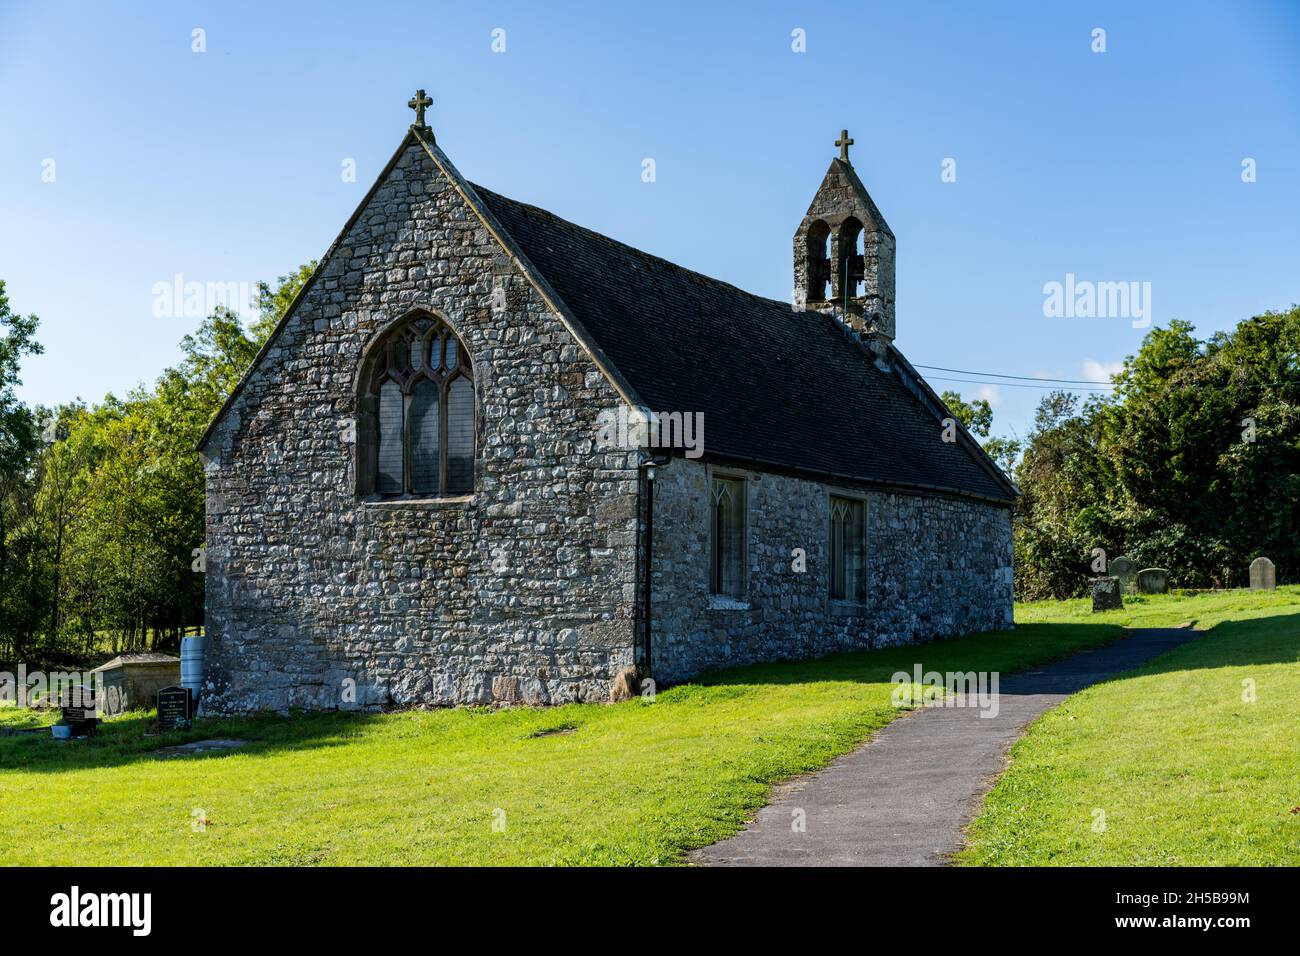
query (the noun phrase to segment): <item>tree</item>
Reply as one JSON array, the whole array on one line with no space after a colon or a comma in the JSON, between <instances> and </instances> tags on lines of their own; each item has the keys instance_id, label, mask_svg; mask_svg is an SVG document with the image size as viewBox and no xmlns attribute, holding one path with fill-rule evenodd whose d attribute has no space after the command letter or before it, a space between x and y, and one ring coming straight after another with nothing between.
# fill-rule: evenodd
<instances>
[{"instance_id":1,"label":"tree","mask_svg":"<svg viewBox=\"0 0 1300 956\"><path fill-rule=\"evenodd\" d=\"M969 431L974 435L983 438L988 437L992 423L992 408L986 399L976 399L969 403L963 400L958 392L944 391L940 397L954 417Z\"/></svg>"},{"instance_id":2,"label":"tree","mask_svg":"<svg viewBox=\"0 0 1300 956\"><path fill-rule=\"evenodd\" d=\"M0 522L10 515L22 532L6 538L22 548L13 561L12 588L0 591L0 628L8 620L27 653L37 649L46 660L91 658L106 640L114 652L176 646L185 630L203 624L204 578L192 569L195 550L203 546L205 498L204 468L195 448L206 427L249 367L264 342L315 267L309 263L272 284L259 283L260 316L247 328L236 313L220 307L181 341L181 362L163 371L152 389L140 387L120 399L111 394L96 405L71 404L52 411L45 448L32 437L25 465L15 472L27 483L0 503Z\"/></svg>"},{"instance_id":3,"label":"tree","mask_svg":"<svg viewBox=\"0 0 1300 956\"><path fill-rule=\"evenodd\" d=\"M1262 554L1272 558L1283 581L1300 575L1300 311L1295 306L1289 312L1260 314L1202 342L1185 321L1152 330L1116 376L1115 395L1091 399L1081 408L1073 396L1056 392L1043 399L1016 477L1025 497L1019 502L1016 535L1018 593L1025 598L1082 594L1086 588L1091 550L1100 547L1111 557L1125 552L1141 565L1167 567L1178 587L1219 587L1245 584L1249 561Z\"/></svg>"},{"instance_id":4,"label":"tree","mask_svg":"<svg viewBox=\"0 0 1300 956\"><path fill-rule=\"evenodd\" d=\"M968 403L956 391L943 391L941 398L953 416L959 421L975 436L982 439L981 444L985 452L1006 472L1010 475L1022 449L1021 443L1018 439L1003 437L988 437L992 427L993 412L990 403L985 399L977 399Z\"/></svg>"},{"instance_id":5,"label":"tree","mask_svg":"<svg viewBox=\"0 0 1300 956\"><path fill-rule=\"evenodd\" d=\"M280 276L275 287L264 281L258 283L258 295L259 317L251 329L252 337L259 347L267 340L277 324L287 311L290 304L314 273L318 263L314 260L301 266L296 271Z\"/></svg>"},{"instance_id":6,"label":"tree","mask_svg":"<svg viewBox=\"0 0 1300 956\"><path fill-rule=\"evenodd\" d=\"M5 290L5 282L0 279L0 653L20 658L25 656L44 607L32 587L39 579L40 546L25 523L30 514L34 488L32 463L39 447L37 421L32 411L17 399L15 389L21 383L20 368L24 357L41 353L43 349L35 337L40 320L34 315L21 316L12 312Z\"/></svg>"}]
</instances>

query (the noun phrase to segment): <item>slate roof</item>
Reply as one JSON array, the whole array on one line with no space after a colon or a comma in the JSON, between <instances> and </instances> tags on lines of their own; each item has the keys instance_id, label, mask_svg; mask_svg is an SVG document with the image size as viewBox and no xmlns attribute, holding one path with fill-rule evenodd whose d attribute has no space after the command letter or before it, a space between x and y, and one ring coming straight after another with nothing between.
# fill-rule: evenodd
<instances>
[{"instance_id":1,"label":"slate roof","mask_svg":"<svg viewBox=\"0 0 1300 956\"><path fill-rule=\"evenodd\" d=\"M776 466L845 479L951 492L1010 503L1019 492L965 432L955 444L941 441L942 404L897 349L891 350L892 371L878 369L870 352L834 318L818 311L796 312L789 304L755 296L476 185L474 191L643 402L654 412L703 412L705 455Z\"/></svg>"}]
</instances>

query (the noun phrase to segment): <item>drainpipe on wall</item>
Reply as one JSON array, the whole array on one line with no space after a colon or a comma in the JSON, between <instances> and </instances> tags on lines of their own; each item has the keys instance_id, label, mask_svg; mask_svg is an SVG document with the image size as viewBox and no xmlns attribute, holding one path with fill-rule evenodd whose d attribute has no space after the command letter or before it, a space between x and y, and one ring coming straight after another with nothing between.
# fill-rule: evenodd
<instances>
[{"instance_id":1,"label":"drainpipe on wall","mask_svg":"<svg viewBox=\"0 0 1300 956\"><path fill-rule=\"evenodd\" d=\"M671 460L669 456L655 455L643 452L640 466L645 476L645 513L642 562L643 572L643 595L642 599L643 627L643 661L644 673L638 676L652 678L652 602L654 487L657 469L666 467Z\"/></svg>"}]
</instances>

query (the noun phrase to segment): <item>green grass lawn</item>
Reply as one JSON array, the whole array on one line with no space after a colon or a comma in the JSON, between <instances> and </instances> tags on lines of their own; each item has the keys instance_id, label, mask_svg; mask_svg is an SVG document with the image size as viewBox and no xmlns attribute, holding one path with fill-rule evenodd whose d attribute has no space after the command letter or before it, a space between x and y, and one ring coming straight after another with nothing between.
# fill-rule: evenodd
<instances>
[{"instance_id":1,"label":"green grass lawn","mask_svg":"<svg viewBox=\"0 0 1300 956\"><path fill-rule=\"evenodd\" d=\"M1156 598L1103 616L1153 627L1183 616L1208 633L1125 677L1091 687L1044 716L1012 750L1010 768L988 795L982 813L968 831L970 843L957 862L980 865L1300 865L1300 588L1291 586L1266 595L1240 592L1183 598ZM1040 622L1081 620L1080 601L1026 610L1022 617Z\"/></svg>"},{"instance_id":2,"label":"green grass lawn","mask_svg":"<svg viewBox=\"0 0 1300 956\"><path fill-rule=\"evenodd\" d=\"M1038 625L916 647L839 655L816 662L750 667L661 692L654 702L509 710L461 709L369 715L339 713L200 722L193 731L145 739L143 717L114 720L94 740L59 743L40 735L0 739L0 864L666 864L678 862L682 852L732 834L762 802L773 782L820 767L899 715L890 702L892 674L920 662L926 670L1013 670L1112 639L1121 632L1113 624L1077 623ZM222 754L163 759L148 752L167 744L213 736L247 738L250 747ZM10 725L39 718L26 711L0 708L0 720ZM197 811L209 821L206 830L193 829ZM572 732L537 737L559 727Z\"/></svg>"},{"instance_id":3,"label":"green grass lawn","mask_svg":"<svg viewBox=\"0 0 1300 956\"><path fill-rule=\"evenodd\" d=\"M464 709L368 715L335 713L201 722L191 731L146 738L144 716L113 720L92 741L56 742L42 735L0 738L0 864L673 864L688 850L732 834L764 800L772 784L791 775L820 768L899 715L889 702L895 670L995 670L1006 673L1116 638L1123 623L1211 622L1299 607L1300 593L1273 595L1228 594L1184 599L1154 599L1095 618L1068 604L1017 609L1025 624L1014 630L913 647L840 655L819 661L743 668L661 692L655 702L510 710ZM240 737L252 743L241 750L196 757L161 758L150 755L158 747L206 737ZM0 726L32 726L50 718L15 708L0 708ZM1261 702L1282 691L1259 665Z\"/></svg>"}]
</instances>

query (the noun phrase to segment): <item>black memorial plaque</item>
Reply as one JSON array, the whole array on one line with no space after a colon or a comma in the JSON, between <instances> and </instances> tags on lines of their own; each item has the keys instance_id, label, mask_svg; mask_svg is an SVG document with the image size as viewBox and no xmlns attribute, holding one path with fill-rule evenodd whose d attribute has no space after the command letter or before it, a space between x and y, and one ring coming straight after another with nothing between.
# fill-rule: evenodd
<instances>
[{"instance_id":1,"label":"black memorial plaque","mask_svg":"<svg viewBox=\"0 0 1300 956\"><path fill-rule=\"evenodd\" d=\"M191 719L191 695L189 689L179 686L172 686L161 689L157 695L157 707L159 730L169 730L188 725Z\"/></svg>"},{"instance_id":2,"label":"black memorial plaque","mask_svg":"<svg viewBox=\"0 0 1300 956\"><path fill-rule=\"evenodd\" d=\"M71 737L84 737L94 734L98 724L96 699L94 689L86 686L66 687L60 698L62 722L70 726Z\"/></svg>"}]
</instances>

